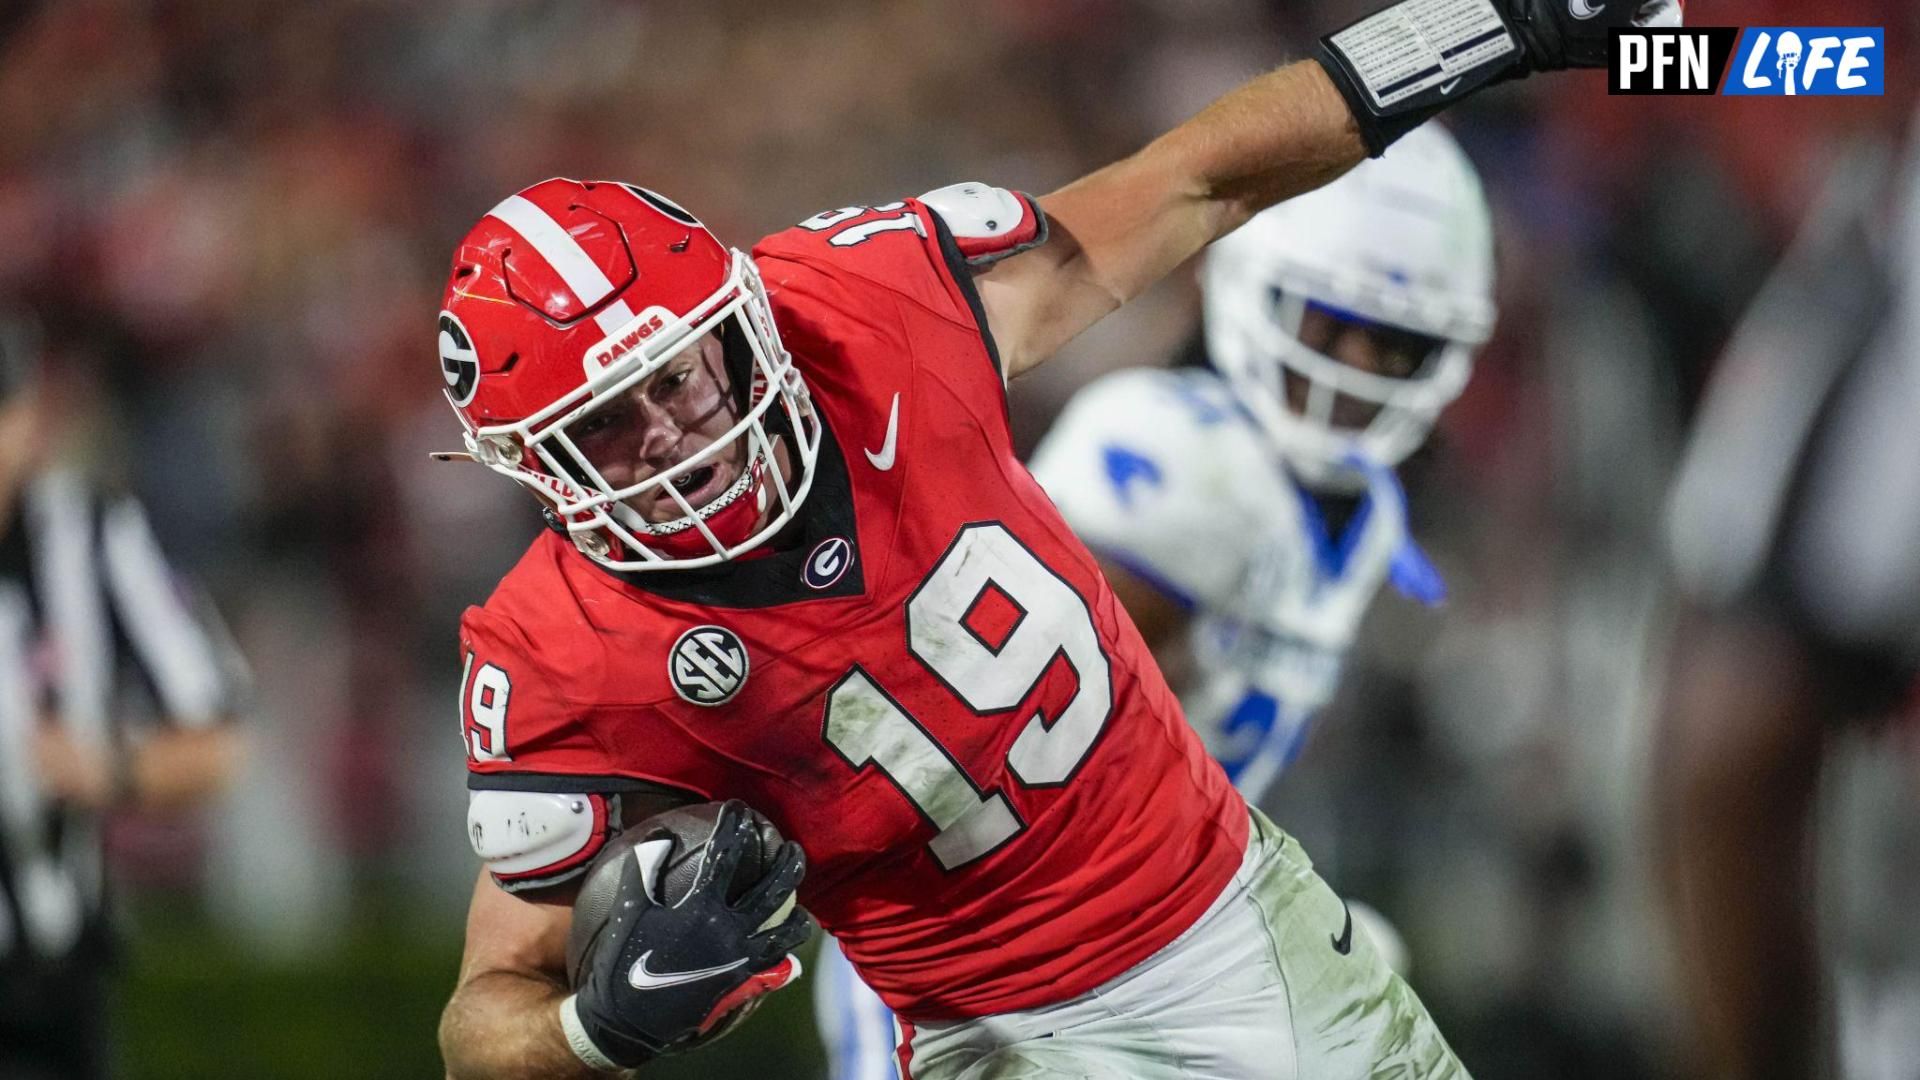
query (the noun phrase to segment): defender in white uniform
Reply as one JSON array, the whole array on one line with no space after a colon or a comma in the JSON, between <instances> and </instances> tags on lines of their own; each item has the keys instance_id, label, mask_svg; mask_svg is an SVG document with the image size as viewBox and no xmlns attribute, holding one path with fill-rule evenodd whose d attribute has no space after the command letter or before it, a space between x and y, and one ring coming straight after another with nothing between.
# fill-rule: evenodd
<instances>
[{"instance_id":1,"label":"defender in white uniform","mask_svg":"<svg viewBox=\"0 0 1920 1080\"><path fill-rule=\"evenodd\" d=\"M1202 275L1207 368L1123 370L1091 383L1075 396L1031 459L1030 468L1089 547L1177 687L1190 720L1248 800L1255 803L1301 749L1311 718L1331 697L1360 620L1384 581L1424 604L1442 599L1442 582L1407 532L1404 498L1394 468L1424 441L1438 412L1459 394L1494 321L1491 220L1477 173L1451 136L1430 123L1328 187L1269 209L1210 248ZM815 984L817 1014L835 1080L895 1078L893 1018L828 941Z\"/></svg>"}]
</instances>

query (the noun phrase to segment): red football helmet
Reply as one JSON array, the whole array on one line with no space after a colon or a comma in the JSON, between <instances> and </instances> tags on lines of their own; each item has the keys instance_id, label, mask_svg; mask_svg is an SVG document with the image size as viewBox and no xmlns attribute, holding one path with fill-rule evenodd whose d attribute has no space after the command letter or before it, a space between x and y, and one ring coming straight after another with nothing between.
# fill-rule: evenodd
<instances>
[{"instance_id":1,"label":"red football helmet","mask_svg":"<svg viewBox=\"0 0 1920 1080\"><path fill-rule=\"evenodd\" d=\"M749 255L725 247L692 215L652 191L626 184L556 178L531 186L498 204L467 234L456 251L439 318L438 346L448 397L462 421L469 455L534 491L584 554L613 569L638 570L705 566L738 556L769 539L793 516L810 487L821 434L803 382L780 342L763 285ZM700 416L677 415L679 429L701 419L713 440L672 461L663 458L684 440L670 435L650 444L647 466L638 466L635 436L622 446L618 463L592 449L608 428L632 427L647 410L674 409L653 387L687 381L683 370L704 357L723 370L711 383L717 401Z\"/></svg>"}]
</instances>

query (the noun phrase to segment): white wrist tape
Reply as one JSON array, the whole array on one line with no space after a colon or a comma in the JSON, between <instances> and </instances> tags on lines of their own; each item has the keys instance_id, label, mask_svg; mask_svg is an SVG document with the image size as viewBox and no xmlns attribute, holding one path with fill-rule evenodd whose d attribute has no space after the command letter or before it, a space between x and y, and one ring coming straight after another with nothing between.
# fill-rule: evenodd
<instances>
[{"instance_id":1,"label":"white wrist tape","mask_svg":"<svg viewBox=\"0 0 1920 1080\"><path fill-rule=\"evenodd\" d=\"M569 995L559 1004L559 1015L561 1026L570 1047L583 1063L598 1071L617 1073L624 1071L621 1066L605 1056L587 1033L577 1011L577 995Z\"/></svg>"}]
</instances>

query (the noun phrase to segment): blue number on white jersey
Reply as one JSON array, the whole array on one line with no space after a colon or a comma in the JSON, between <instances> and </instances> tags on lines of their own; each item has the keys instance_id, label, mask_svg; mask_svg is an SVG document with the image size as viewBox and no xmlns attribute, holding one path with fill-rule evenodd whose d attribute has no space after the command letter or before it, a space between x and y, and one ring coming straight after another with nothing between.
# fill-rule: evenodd
<instances>
[{"instance_id":1,"label":"blue number on white jersey","mask_svg":"<svg viewBox=\"0 0 1920 1080\"><path fill-rule=\"evenodd\" d=\"M1431 603L1439 598L1439 580L1406 535L1404 498L1390 470L1376 469L1352 519L1337 538L1329 534L1315 502L1279 463L1270 445L1238 407L1226 383L1210 371L1133 370L1104 377L1078 393L1031 459L1031 469L1085 543L1196 611L1191 643L1203 676L1181 696L1189 719L1242 791L1255 800L1299 751L1309 719L1331 696L1362 616L1388 574L1408 593Z\"/></svg>"}]
</instances>

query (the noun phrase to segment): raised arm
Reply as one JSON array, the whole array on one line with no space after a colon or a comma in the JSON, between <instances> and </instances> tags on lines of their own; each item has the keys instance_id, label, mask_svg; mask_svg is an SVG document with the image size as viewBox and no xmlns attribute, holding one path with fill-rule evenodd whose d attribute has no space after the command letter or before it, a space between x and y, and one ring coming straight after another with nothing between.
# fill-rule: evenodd
<instances>
[{"instance_id":1,"label":"raised arm","mask_svg":"<svg viewBox=\"0 0 1920 1080\"><path fill-rule=\"evenodd\" d=\"M976 281L1009 377L1034 367L1091 324L1139 294L1205 246L1266 206L1334 180L1365 158L1368 149L1352 116L1320 65L1302 61L1246 83L1135 154L1076 181L1039 200L1050 221L1051 237L1045 245L1000 263Z\"/></svg>"},{"instance_id":2,"label":"raised arm","mask_svg":"<svg viewBox=\"0 0 1920 1080\"><path fill-rule=\"evenodd\" d=\"M1009 376L1036 366L1101 317L1131 299L1210 243L1269 205L1329 182L1443 109L1483 87L1540 71L1603 65L1609 29L1623 24L1678 25L1680 0L1632 0L1576 15L1564 0L1402 0L1322 40L1316 60L1294 63L1244 84L1133 155L1078 180L1039 200L1052 222L1047 244L1005 260L977 278L979 293Z\"/></svg>"}]
</instances>

